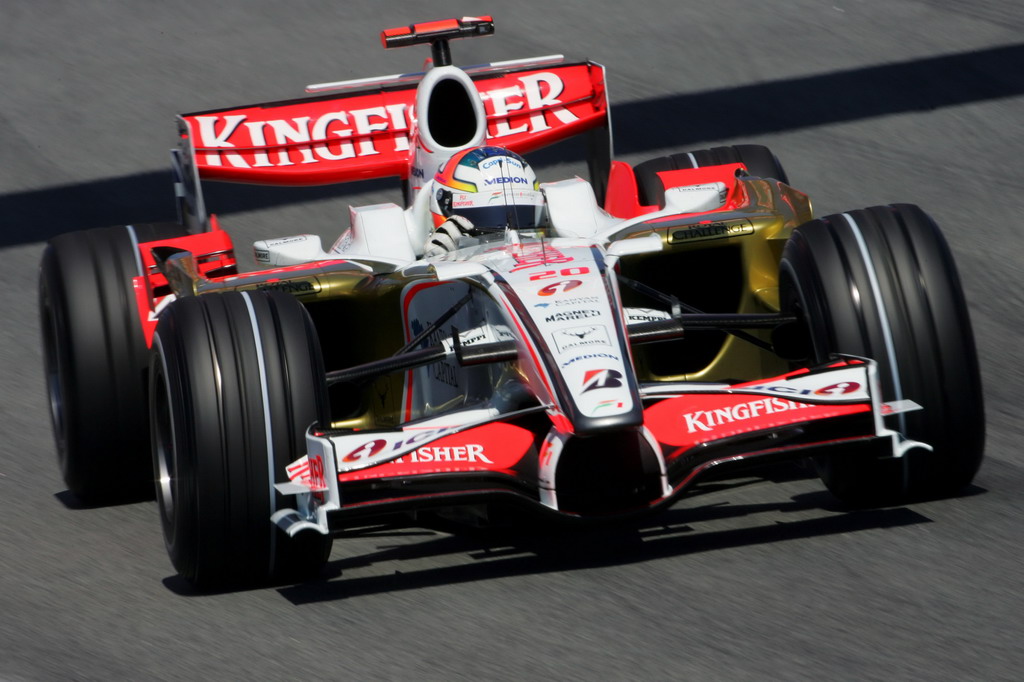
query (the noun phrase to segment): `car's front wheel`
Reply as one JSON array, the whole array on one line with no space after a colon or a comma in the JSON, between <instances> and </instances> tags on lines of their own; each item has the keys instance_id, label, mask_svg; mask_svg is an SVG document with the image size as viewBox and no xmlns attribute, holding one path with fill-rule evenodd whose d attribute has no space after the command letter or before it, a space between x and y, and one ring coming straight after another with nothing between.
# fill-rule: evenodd
<instances>
[{"instance_id":1,"label":"car's front wheel","mask_svg":"<svg viewBox=\"0 0 1024 682\"><path fill-rule=\"evenodd\" d=\"M282 292L231 292L178 300L163 313L155 333L150 385L153 460L157 478L157 497L167 550L178 573L202 589L310 578L322 569L331 548L331 538L309 530L291 538L269 520L285 501L273 484L288 480L284 467L305 453L305 431L311 424L327 420L327 400L323 364L316 332L304 306Z\"/></svg>"},{"instance_id":2,"label":"car's front wheel","mask_svg":"<svg viewBox=\"0 0 1024 682\"><path fill-rule=\"evenodd\" d=\"M819 218L796 228L785 246L780 265L780 297L784 311L797 312L807 326L814 361L825 362L833 352L868 357L878 361L883 401L912 400L924 409L887 416L886 424L907 438L932 445L932 451L914 447L902 458L872 459L845 456L825 457L818 461L820 475L828 488L841 499L862 505L951 495L969 485L982 462L985 424L979 368L966 303L951 252L935 222L916 205L895 205L875 207Z\"/></svg>"}]
</instances>

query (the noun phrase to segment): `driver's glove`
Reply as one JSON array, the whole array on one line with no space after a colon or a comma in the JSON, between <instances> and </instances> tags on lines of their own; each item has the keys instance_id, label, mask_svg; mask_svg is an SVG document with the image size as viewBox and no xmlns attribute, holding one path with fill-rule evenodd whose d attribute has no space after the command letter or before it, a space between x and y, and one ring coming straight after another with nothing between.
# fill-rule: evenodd
<instances>
[{"instance_id":1,"label":"driver's glove","mask_svg":"<svg viewBox=\"0 0 1024 682\"><path fill-rule=\"evenodd\" d=\"M473 225L467 218L457 215L452 215L432 232L425 243L423 258L440 256L456 249L460 237L469 234L473 229Z\"/></svg>"}]
</instances>

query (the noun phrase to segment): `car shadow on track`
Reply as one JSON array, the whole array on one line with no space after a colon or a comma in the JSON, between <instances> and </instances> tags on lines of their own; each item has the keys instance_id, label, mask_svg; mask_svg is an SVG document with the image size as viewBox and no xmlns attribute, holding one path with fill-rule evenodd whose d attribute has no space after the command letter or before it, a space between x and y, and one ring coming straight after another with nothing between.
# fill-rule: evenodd
<instances>
[{"instance_id":1,"label":"car shadow on track","mask_svg":"<svg viewBox=\"0 0 1024 682\"><path fill-rule=\"evenodd\" d=\"M838 503L825 491L797 495L788 501L773 503L730 504L718 502L673 509L643 520L600 527L570 530L536 526L492 529L457 529L441 526L413 531L397 527L378 527L361 536L382 539L376 551L330 562L323 580L279 588L279 593L295 605L323 602L402 590L410 590L518 576L633 564L718 550L861 531L885 529L932 522L927 516L906 507L830 511ZM385 563L399 566L391 574L346 578L346 573ZM767 513L770 522L720 529L724 525L738 526L737 520ZM417 568L419 560L433 560L445 556L456 564L441 567ZM792 513L801 517L791 521L779 520L778 515ZM415 532L423 541L409 543L408 533ZM813 518L805 518L809 512L821 512Z\"/></svg>"},{"instance_id":2,"label":"car shadow on track","mask_svg":"<svg viewBox=\"0 0 1024 682\"><path fill-rule=\"evenodd\" d=\"M146 502L150 502L154 500L154 496L150 494L146 494L126 496L116 499L93 503L81 500L74 493L66 489L54 494L54 498L64 506L67 510L82 510L101 509L109 507Z\"/></svg>"},{"instance_id":3,"label":"car shadow on track","mask_svg":"<svg viewBox=\"0 0 1024 682\"><path fill-rule=\"evenodd\" d=\"M810 467L796 463L783 463L760 469L750 476L706 481L697 486L675 507L651 516L624 522L587 526L559 526L548 522L522 521L502 526L478 526L434 516L414 526L399 522L380 524L347 531L335 539L335 548L344 553L356 543L376 549L330 561L319 579L300 584L275 586L279 593L296 606L384 593L490 580L501 578L634 564L733 548L931 523L931 518L906 506L864 509L850 509L825 490L798 492L778 501L737 503L725 500L750 498L745 489L766 489L766 484L796 484L815 478ZM186 598L224 594L196 591L185 579L171 575L162 581L167 590ZM988 492L972 485L958 497L968 497ZM423 564L445 560L449 565L423 568ZM256 586L228 592L266 589Z\"/></svg>"}]
</instances>

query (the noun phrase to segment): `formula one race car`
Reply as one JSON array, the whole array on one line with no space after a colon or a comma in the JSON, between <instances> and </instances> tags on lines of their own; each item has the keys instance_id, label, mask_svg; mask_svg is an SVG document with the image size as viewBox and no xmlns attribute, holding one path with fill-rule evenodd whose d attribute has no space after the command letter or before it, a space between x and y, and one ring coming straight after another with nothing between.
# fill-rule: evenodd
<instances>
[{"instance_id":1,"label":"formula one race car","mask_svg":"<svg viewBox=\"0 0 1024 682\"><path fill-rule=\"evenodd\" d=\"M136 498L155 487L167 547L178 573L200 586L302 579L321 570L336 532L390 515L433 509L528 509L570 522L621 518L666 508L709 472L782 459L813 459L828 490L855 505L951 495L969 484L983 459L984 417L978 367L966 305L950 251L934 221L913 204L878 206L815 219L808 197L790 186L778 159L762 145L719 147L656 158L634 166L612 160L603 66L556 56L459 68L452 65L449 40L494 33L490 16L426 23L382 32L385 48L429 43L432 57L424 72L309 87L307 98L182 115L179 148L173 152L180 221L64 234L51 241L42 260L40 298L52 415L64 480L73 493L92 503ZM301 235L256 242L255 259L266 269L239 275L231 240L205 208L199 178L280 185L328 184L381 176L401 178L405 203L351 208L351 225L327 252L316 235ZM589 142L589 176L536 186L519 155L578 134ZM453 214L470 218L444 251L431 253L424 246Z\"/></svg>"}]
</instances>

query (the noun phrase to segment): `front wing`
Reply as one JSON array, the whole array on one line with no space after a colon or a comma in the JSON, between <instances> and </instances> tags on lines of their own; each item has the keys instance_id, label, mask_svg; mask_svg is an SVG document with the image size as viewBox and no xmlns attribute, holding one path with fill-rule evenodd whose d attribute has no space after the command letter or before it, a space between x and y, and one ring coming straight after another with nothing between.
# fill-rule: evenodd
<instances>
[{"instance_id":1,"label":"front wing","mask_svg":"<svg viewBox=\"0 0 1024 682\"><path fill-rule=\"evenodd\" d=\"M867 457L899 457L914 446L930 450L930 445L909 440L886 426L885 416L921 408L911 401L881 402L876 363L868 359L843 358L829 366L741 384L654 384L643 387L644 425L629 433L580 439L557 428L562 421L549 419L545 405L500 415L486 409L458 412L389 431L307 431L308 454L288 467L290 480L276 485L281 494L295 495L296 507L278 510L271 519L291 535L310 529L326 534L377 515L430 508L497 502L519 503L565 519L605 518L632 515L669 505L709 471L731 465L807 457L828 452ZM645 498L630 497L625 503L572 508L561 494L570 472L600 487L607 481L587 479L588 456L599 475L610 457L639 457L652 485ZM572 450L573 465L564 454Z\"/></svg>"}]
</instances>

